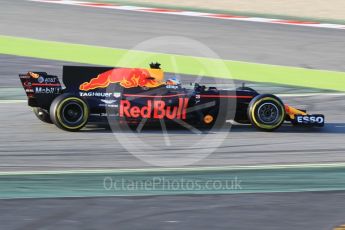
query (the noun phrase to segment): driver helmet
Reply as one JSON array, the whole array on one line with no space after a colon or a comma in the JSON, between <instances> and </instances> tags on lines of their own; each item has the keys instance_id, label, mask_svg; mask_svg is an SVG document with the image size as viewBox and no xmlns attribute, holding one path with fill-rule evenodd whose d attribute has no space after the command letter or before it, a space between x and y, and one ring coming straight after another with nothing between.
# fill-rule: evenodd
<instances>
[{"instance_id":1,"label":"driver helmet","mask_svg":"<svg viewBox=\"0 0 345 230\"><path fill-rule=\"evenodd\" d=\"M166 81L166 85L173 86L177 86L181 85L180 79L179 81L177 78L171 78Z\"/></svg>"}]
</instances>

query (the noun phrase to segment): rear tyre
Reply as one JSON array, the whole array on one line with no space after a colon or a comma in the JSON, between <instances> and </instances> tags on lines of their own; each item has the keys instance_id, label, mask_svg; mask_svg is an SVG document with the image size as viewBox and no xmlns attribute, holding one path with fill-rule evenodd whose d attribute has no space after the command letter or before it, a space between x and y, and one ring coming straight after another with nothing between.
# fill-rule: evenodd
<instances>
[{"instance_id":1,"label":"rear tyre","mask_svg":"<svg viewBox=\"0 0 345 230\"><path fill-rule=\"evenodd\" d=\"M53 123L58 127L64 130L69 131L77 131L84 127L88 121L89 115L89 110L88 106L85 101L80 98L73 95L63 94L54 99L51 105L50 110L50 117Z\"/></svg>"},{"instance_id":2,"label":"rear tyre","mask_svg":"<svg viewBox=\"0 0 345 230\"><path fill-rule=\"evenodd\" d=\"M49 112L46 110L38 107L34 107L33 110L34 113L38 119L45 123L53 124L51 123L53 123L50 118Z\"/></svg>"},{"instance_id":3,"label":"rear tyre","mask_svg":"<svg viewBox=\"0 0 345 230\"><path fill-rule=\"evenodd\" d=\"M285 120L286 115L284 103L277 97L273 95L267 94L262 94L264 95L259 95L254 98L250 103L248 109L248 117L250 121L253 126L260 130L267 131L273 131L280 127Z\"/></svg>"}]
</instances>

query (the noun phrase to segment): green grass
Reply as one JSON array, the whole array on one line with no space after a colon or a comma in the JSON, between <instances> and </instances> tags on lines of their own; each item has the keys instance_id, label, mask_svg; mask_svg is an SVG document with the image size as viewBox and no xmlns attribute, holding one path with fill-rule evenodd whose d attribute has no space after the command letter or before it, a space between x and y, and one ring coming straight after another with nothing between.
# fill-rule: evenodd
<instances>
[{"instance_id":1,"label":"green grass","mask_svg":"<svg viewBox=\"0 0 345 230\"><path fill-rule=\"evenodd\" d=\"M222 78L230 78L240 80L256 82L264 82L311 88L342 91L345 91L345 72L325 71L291 67L260 64L217 59L169 54L147 52L134 50L130 50L66 43L5 36L0 36L0 53L5 54L37 58L101 65L128 67L147 67L149 62L154 61L160 62L165 71L183 74L199 75Z\"/></svg>"}]
</instances>

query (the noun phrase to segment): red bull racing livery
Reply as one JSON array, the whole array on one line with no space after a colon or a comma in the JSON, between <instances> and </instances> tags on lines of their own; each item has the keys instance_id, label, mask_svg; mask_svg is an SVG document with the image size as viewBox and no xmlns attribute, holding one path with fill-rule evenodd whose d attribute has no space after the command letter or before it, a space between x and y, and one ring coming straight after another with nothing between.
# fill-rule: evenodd
<instances>
[{"instance_id":1,"label":"red bull racing livery","mask_svg":"<svg viewBox=\"0 0 345 230\"><path fill-rule=\"evenodd\" d=\"M120 117L135 118L143 118L166 119L171 119L169 120L177 119L181 119L185 120L186 118L188 102L189 98L178 98L178 106L167 106L164 100L154 100L156 101L147 100L147 104L141 107L137 106L132 106L130 100L120 100L120 110L119 115Z\"/></svg>"},{"instance_id":2,"label":"red bull racing livery","mask_svg":"<svg viewBox=\"0 0 345 230\"><path fill-rule=\"evenodd\" d=\"M250 88L243 86L235 90L224 90L196 84L191 88L184 87L175 79L164 80L164 74L158 63L151 63L150 68L120 68L73 66L63 66L63 84L61 84L57 76L53 76L43 72L31 72L19 75L23 87L28 97L28 103L33 109L36 116L42 121L55 124L59 128L69 131L76 131L81 129L89 122L97 122L101 121L116 122L120 124L138 125L144 121L145 125L161 124L162 121L179 125L184 124L195 127L209 128L224 124L228 120L233 120L239 123L250 124L261 130L272 131L278 128L285 122L289 122L294 125L323 127L324 123L324 116L320 114L309 114L305 111L295 108L283 103L281 99L274 95L268 94L261 94Z\"/></svg>"}]
</instances>

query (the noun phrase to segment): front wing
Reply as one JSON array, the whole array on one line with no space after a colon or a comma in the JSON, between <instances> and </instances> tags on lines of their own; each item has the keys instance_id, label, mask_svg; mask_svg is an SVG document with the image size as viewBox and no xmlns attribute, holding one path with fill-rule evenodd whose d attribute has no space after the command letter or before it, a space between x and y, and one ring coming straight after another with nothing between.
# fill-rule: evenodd
<instances>
[{"instance_id":1,"label":"front wing","mask_svg":"<svg viewBox=\"0 0 345 230\"><path fill-rule=\"evenodd\" d=\"M285 110L288 117L288 120L290 120L292 124L300 126L315 127L323 127L325 122L325 116L321 114L309 114L305 111L297 109L293 107L286 105L285 106Z\"/></svg>"}]
</instances>

